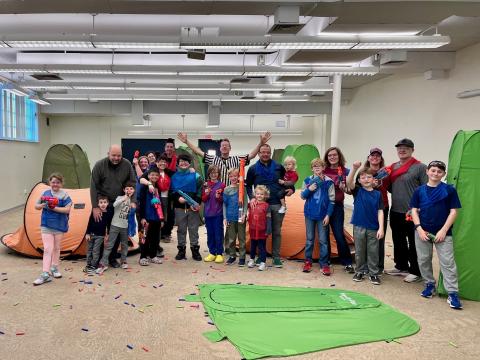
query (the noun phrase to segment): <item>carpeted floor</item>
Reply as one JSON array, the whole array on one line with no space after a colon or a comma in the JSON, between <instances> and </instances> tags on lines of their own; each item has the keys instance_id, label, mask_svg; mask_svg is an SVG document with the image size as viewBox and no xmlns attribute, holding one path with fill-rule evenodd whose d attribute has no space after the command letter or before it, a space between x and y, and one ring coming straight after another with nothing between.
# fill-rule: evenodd
<instances>
[{"instance_id":1,"label":"carpeted floor","mask_svg":"<svg viewBox=\"0 0 480 360\"><path fill-rule=\"evenodd\" d=\"M405 284L401 278L384 275L382 286L374 286L368 282L354 283L349 275L344 273L340 265L334 265L334 274L330 277L321 276L317 265L311 274L301 273L301 262L286 261L283 269L270 268L262 273L252 269L214 265L190 260L177 262L173 260L176 250L176 243L164 244L166 255L164 265L138 266L138 255L130 257L131 271L110 269L102 276L86 277L82 272L84 260L62 262L60 267L64 278L33 288L32 283L41 270L41 260L22 257L11 253L7 248L0 245L0 332L0 359L240 359L239 352L227 341L211 344L201 334L212 329L203 314L203 308L198 309L178 300L182 296L196 291L195 283L252 283L266 285L330 287L348 289L369 294L407 314L420 323L421 330L418 334L389 343L381 342L340 348L292 357L294 359L480 359L480 303L464 301L464 311L454 311L449 308L444 298L423 299L419 295L423 284ZM22 220L23 208L0 215L0 234L14 231ZM386 267L391 268L392 246L388 239ZM202 226L201 233L202 255L206 253L206 234ZM92 281L86 285L80 280Z\"/></svg>"}]
</instances>

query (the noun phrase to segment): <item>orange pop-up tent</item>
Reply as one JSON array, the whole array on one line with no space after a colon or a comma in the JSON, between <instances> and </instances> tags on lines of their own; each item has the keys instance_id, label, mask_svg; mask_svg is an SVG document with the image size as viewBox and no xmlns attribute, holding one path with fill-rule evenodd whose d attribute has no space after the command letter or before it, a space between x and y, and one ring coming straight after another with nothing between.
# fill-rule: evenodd
<instances>
[{"instance_id":1,"label":"orange pop-up tent","mask_svg":"<svg viewBox=\"0 0 480 360\"><path fill-rule=\"evenodd\" d=\"M289 197L286 197L286 201L288 209L283 222L281 234L282 238L280 253L281 257L292 259L304 259L304 253L306 240L305 219L303 210L304 206L304 200L301 199L299 190ZM330 232L331 257L338 257L338 250L332 232ZM316 239L314 248L313 259L319 259L318 234L316 234ZM353 249L353 237L345 229L344 233L347 241L351 249ZM267 240L267 251L271 254L271 235ZM250 247L250 243L247 230L247 251Z\"/></svg>"},{"instance_id":2,"label":"orange pop-up tent","mask_svg":"<svg viewBox=\"0 0 480 360\"><path fill-rule=\"evenodd\" d=\"M32 257L42 257L43 251L43 246L41 238L40 228L41 210L35 210L35 203L49 186L42 183L38 183L33 188L27 199L24 210L24 224L16 232L2 236L1 241L7 247L21 254ZM61 256L86 256L86 243L84 238L92 208L90 198L90 192L88 188L86 189L65 189L71 198L73 203L69 218L69 230L65 235L61 243ZM138 244L135 240L131 239L129 251L138 250Z\"/></svg>"}]
</instances>

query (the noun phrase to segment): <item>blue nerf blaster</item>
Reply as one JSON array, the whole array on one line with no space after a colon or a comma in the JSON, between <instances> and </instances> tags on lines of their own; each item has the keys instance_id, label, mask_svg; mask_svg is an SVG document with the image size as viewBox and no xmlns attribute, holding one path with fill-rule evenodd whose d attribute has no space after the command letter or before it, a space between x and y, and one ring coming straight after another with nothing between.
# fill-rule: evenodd
<instances>
[{"instance_id":1,"label":"blue nerf blaster","mask_svg":"<svg viewBox=\"0 0 480 360\"><path fill-rule=\"evenodd\" d=\"M378 180L381 180L385 178L391 174L391 168L389 167L385 167L381 169L380 169L377 174L374 178Z\"/></svg>"},{"instance_id":2,"label":"blue nerf blaster","mask_svg":"<svg viewBox=\"0 0 480 360\"><path fill-rule=\"evenodd\" d=\"M188 204L193 210L197 211L200 209L200 205L192 198L184 192L181 190L177 190L176 192L185 199L185 200Z\"/></svg>"}]
</instances>

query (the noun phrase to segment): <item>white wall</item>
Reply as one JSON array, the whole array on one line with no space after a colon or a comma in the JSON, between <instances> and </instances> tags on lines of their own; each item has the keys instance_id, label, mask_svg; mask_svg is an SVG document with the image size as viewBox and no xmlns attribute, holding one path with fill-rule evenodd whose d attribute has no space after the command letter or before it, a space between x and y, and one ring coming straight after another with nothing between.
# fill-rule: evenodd
<instances>
[{"instance_id":1,"label":"white wall","mask_svg":"<svg viewBox=\"0 0 480 360\"><path fill-rule=\"evenodd\" d=\"M90 117L68 116L50 116L51 130L51 143L77 143L87 152L91 166L98 160L106 156L110 144L121 143L121 138L143 137L141 136L129 136L127 132L143 129L131 126L131 121L129 117ZM269 143L274 148L283 148L289 144L297 144L314 143L314 117L291 116L291 129L275 129L275 120L286 120L286 115L255 115L253 131L303 131L303 135L287 136L274 135ZM218 131L224 131L230 139L232 144L232 154L249 153L259 141L259 135L253 134L247 136L231 135L231 131L249 130L250 124L250 115L222 115L220 128L211 129L214 140L226 136L214 134ZM182 129L182 119L180 115L152 115L152 130L165 130L175 132ZM208 131L206 127L207 115L185 115L185 131L193 130ZM191 136L191 140L195 143L200 136ZM179 147L180 143L178 139L175 144ZM161 138L169 137L161 135L156 137ZM148 139L152 136L143 136Z\"/></svg>"},{"instance_id":2,"label":"white wall","mask_svg":"<svg viewBox=\"0 0 480 360\"><path fill-rule=\"evenodd\" d=\"M41 181L43 166L43 160L50 144L49 131L45 124L45 120L42 115L39 120L39 132L40 143L35 143L14 141L0 140L0 152L3 163L2 169L0 172L0 211L10 209L24 203L31 189L37 182Z\"/></svg>"},{"instance_id":3,"label":"white wall","mask_svg":"<svg viewBox=\"0 0 480 360\"><path fill-rule=\"evenodd\" d=\"M436 159L447 161L450 146L454 136L458 130L471 130L480 129L480 97L465 99L456 99L457 93L466 90L480 88L480 43L459 51L456 57L456 66L450 73L448 78L440 80L424 80L423 74L407 75L395 75L361 87L356 92L351 103L341 106L341 120L339 144L349 163L358 160L364 161L371 147L378 146L383 149L387 164L397 160L394 144L400 139L406 137L411 138L415 144L415 156L424 163Z\"/></svg>"}]
</instances>

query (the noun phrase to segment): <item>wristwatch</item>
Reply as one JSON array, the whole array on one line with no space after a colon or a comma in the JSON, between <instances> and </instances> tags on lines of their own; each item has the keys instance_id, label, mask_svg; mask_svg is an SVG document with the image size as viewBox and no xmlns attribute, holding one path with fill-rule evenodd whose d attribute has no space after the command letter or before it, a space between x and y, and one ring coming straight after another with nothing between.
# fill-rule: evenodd
<instances>
[{"instance_id":1,"label":"wristwatch","mask_svg":"<svg viewBox=\"0 0 480 360\"><path fill-rule=\"evenodd\" d=\"M415 230L422 225L420 224L415 224L414 227Z\"/></svg>"}]
</instances>

